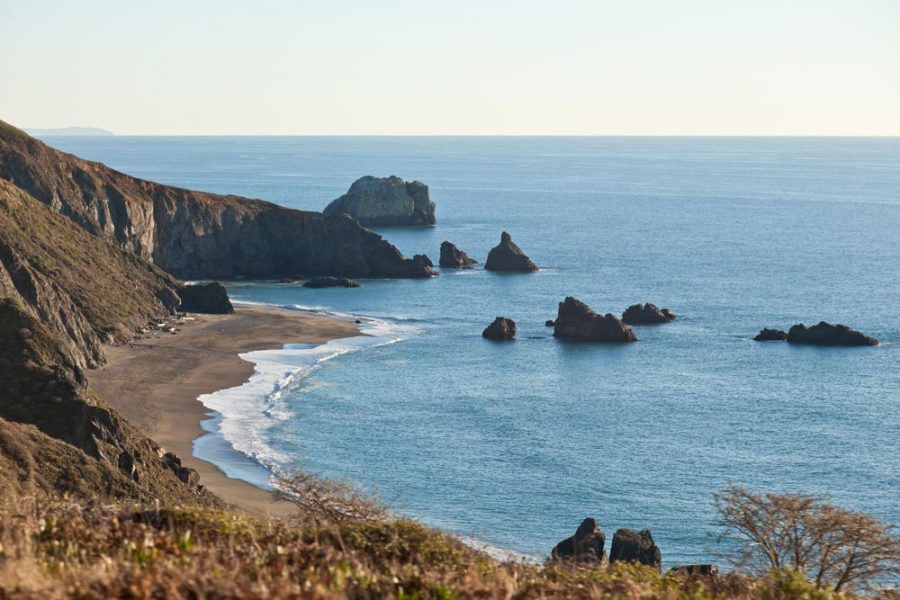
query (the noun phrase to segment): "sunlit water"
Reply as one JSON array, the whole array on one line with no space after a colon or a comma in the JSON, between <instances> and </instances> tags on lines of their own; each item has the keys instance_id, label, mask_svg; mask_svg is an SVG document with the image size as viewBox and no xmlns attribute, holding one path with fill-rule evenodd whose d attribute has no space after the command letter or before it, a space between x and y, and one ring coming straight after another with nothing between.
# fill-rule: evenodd
<instances>
[{"instance_id":1,"label":"sunlit water","mask_svg":"<svg viewBox=\"0 0 900 600\"><path fill-rule=\"evenodd\" d=\"M651 528L667 564L708 560L715 533L712 494L730 482L760 489L825 493L841 504L900 522L900 307L900 139L492 138L131 138L51 139L53 145L137 175L171 184L269 199L291 207L319 210L361 176L394 174L427 182L438 207L437 227L380 230L406 254L427 253L437 262L439 243L447 238L482 262L504 229L543 269L538 274L500 275L479 270L448 272L431 281L365 280L363 289L310 289L271 282L236 282L229 291L236 300L306 307L362 317L375 338L259 355L260 372L249 386L204 399L221 414L207 425L218 433L196 447L229 472L263 484L258 463L285 472L296 466L364 484L400 510L436 526L540 558L590 514L609 533L620 527ZM557 342L543 325L566 295L575 295L599 311L620 313L631 303L650 301L671 308L680 316L673 324L635 328L640 342L628 345L575 345ZM759 328L821 321L843 322L883 341L875 348L827 349L752 342ZM497 314L511 317L520 327L517 342L485 342L479 333ZM231 446L252 454L253 461L238 460Z\"/></svg>"}]
</instances>

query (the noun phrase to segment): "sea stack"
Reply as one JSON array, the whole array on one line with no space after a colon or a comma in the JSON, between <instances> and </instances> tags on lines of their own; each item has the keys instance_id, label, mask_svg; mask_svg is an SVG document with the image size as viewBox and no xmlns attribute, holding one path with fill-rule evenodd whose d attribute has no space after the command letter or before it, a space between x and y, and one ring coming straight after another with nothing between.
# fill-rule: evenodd
<instances>
[{"instance_id":1,"label":"sea stack","mask_svg":"<svg viewBox=\"0 0 900 600\"><path fill-rule=\"evenodd\" d=\"M599 342L635 342L637 338L631 329L624 323L612 314L598 315L586 304L572 297L566 297L564 301L559 304L558 316L554 322L554 337L565 340Z\"/></svg>"},{"instance_id":2,"label":"sea stack","mask_svg":"<svg viewBox=\"0 0 900 600\"><path fill-rule=\"evenodd\" d=\"M364 226L419 226L436 224L435 204L430 198L428 186L418 181L405 182L402 178L393 175L386 178L367 176L361 178L353 183L347 193L333 201L322 211L327 217L346 212Z\"/></svg>"},{"instance_id":3,"label":"sea stack","mask_svg":"<svg viewBox=\"0 0 900 600\"><path fill-rule=\"evenodd\" d=\"M640 325L665 323L673 320L677 317L670 309L666 308L661 309L654 304L650 303L632 305L622 314L622 321L630 325Z\"/></svg>"},{"instance_id":4,"label":"sea stack","mask_svg":"<svg viewBox=\"0 0 900 600\"><path fill-rule=\"evenodd\" d=\"M490 251L485 266L485 270L509 272L534 272L539 271L538 266L530 260L528 256L511 240L510 234L504 231L501 235L501 240L499 244Z\"/></svg>"},{"instance_id":5,"label":"sea stack","mask_svg":"<svg viewBox=\"0 0 900 600\"><path fill-rule=\"evenodd\" d=\"M632 562L642 564L653 568L659 571L661 567L661 551L655 544L650 530L635 531L630 529L620 529L615 532L612 540L609 558L610 563L619 562Z\"/></svg>"},{"instance_id":6,"label":"sea stack","mask_svg":"<svg viewBox=\"0 0 900 600\"><path fill-rule=\"evenodd\" d=\"M443 268L450 268L471 269L478 261L472 259L464 252L460 250L452 243L448 241L445 241L441 243L439 265Z\"/></svg>"},{"instance_id":7,"label":"sea stack","mask_svg":"<svg viewBox=\"0 0 900 600\"><path fill-rule=\"evenodd\" d=\"M577 529L574 535L559 542L551 551L551 560L573 560L583 562L601 563L604 558L605 535L597 522L594 518L586 518Z\"/></svg>"},{"instance_id":8,"label":"sea stack","mask_svg":"<svg viewBox=\"0 0 900 600\"><path fill-rule=\"evenodd\" d=\"M483 330L482 334L483 338L501 341L508 341L513 340L516 334L516 325L513 320L503 317L498 316L490 325Z\"/></svg>"},{"instance_id":9,"label":"sea stack","mask_svg":"<svg viewBox=\"0 0 900 600\"><path fill-rule=\"evenodd\" d=\"M181 300L180 310L187 312L215 314L231 314L235 311L225 288L220 282L211 282L206 284L187 285L180 288L178 294Z\"/></svg>"}]
</instances>

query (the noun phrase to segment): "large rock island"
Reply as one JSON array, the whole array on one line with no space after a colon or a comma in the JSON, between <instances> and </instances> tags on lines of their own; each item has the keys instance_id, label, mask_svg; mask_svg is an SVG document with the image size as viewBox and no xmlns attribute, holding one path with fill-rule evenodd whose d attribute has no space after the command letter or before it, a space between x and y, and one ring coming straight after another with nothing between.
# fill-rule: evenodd
<instances>
[{"instance_id":1,"label":"large rock island","mask_svg":"<svg viewBox=\"0 0 900 600\"><path fill-rule=\"evenodd\" d=\"M183 279L229 279L237 277L273 278L318 275L381 277L430 277L437 273L421 261L406 259L394 246L347 215L299 211L258 200L200 192L159 184L126 175L103 165L58 151L0 120L0 179L5 179L81 227Z\"/></svg>"},{"instance_id":2,"label":"large rock island","mask_svg":"<svg viewBox=\"0 0 900 600\"><path fill-rule=\"evenodd\" d=\"M554 337L565 340L599 342L630 342L637 341L637 337L628 326L612 314L600 315L596 313L586 304L572 297L566 297L564 301L559 304L558 316L554 322Z\"/></svg>"},{"instance_id":3,"label":"large rock island","mask_svg":"<svg viewBox=\"0 0 900 600\"><path fill-rule=\"evenodd\" d=\"M873 346L879 344L879 340L864 334L842 324L833 325L823 321L813 326L807 327L803 324L794 324L787 333L781 330L768 328L763 329L753 340L757 341L786 341L794 344L824 346Z\"/></svg>"},{"instance_id":4,"label":"large rock island","mask_svg":"<svg viewBox=\"0 0 900 600\"><path fill-rule=\"evenodd\" d=\"M432 225L436 224L435 213L435 204L430 198L428 186L418 181L406 182L401 178L393 175L386 178L364 176L353 183L347 193L331 202L322 212L327 216L333 216L343 213L350 215L364 226L391 226Z\"/></svg>"}]
</instances>

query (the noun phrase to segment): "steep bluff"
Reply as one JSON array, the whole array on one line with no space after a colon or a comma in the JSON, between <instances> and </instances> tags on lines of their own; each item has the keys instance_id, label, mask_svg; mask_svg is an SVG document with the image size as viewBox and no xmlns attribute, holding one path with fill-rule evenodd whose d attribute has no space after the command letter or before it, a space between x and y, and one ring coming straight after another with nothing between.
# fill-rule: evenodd
<instances>
[{"instance_id":1,"label":"steep bluff","mask_svg":"<svg viewBox=\"0 0 900 600\"><path fill-rule=\"evenodd\" d=\"M102 165L54 149L0 120L0 179L5 179L94 235L102 236L120 248L137 254L176 276L184 279L321 275L393 277L430 277L436 272L423 263L406 258L390 243L344 214L327 217L321 213L288 209L265 201L188 190L135 178Z\"/></svg>"}]
</instances>

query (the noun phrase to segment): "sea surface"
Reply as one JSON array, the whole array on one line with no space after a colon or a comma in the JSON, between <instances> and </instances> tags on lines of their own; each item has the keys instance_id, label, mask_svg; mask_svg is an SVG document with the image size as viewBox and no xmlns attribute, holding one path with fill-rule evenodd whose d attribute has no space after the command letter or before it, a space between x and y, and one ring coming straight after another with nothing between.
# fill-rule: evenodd
<instances>
[{"instance_id":1,"label":"sea surface","mask_svg":"<svg viewBox=\"0 0 900 600\"><path fill-rule=\"evenodd\" d=\"M202 398L215 414L194 450L231 474L265 486L270 472L287 473L298 467L359 484L428 524L539 559L589 515L597 518L609 537L617 527L650 528L667 565L708 560L717 543L713 494L731 482L755 489L823 494L840 504L900 522L900 139L810 138L97 137L47 139L51 145L135 175L178 186L262 198L300 209L320 210L361 175L396 175L428 183L437 206L437 227L378 230L408 255L425 252L437 262L441 240L450 240L481 262L505 229L542 269L540 273L513 275L444 270L435 280L366 280L360 289L311 289L268 281L233 281L229 293L238 301L304 308L361 318L371 336L249 354L259 368L250 384ZM621 313L630 304L649 301L672 309L679 318L670 324L634 328L641 341L627 345L561 344L544 325L568 294L603 312ZM847 324L883 341L877 348L817 348L751 341L759 329L823 320ZM520 334L512 344L482 340L481 330L499 314L516 320Z\"/></svg>"}]
</instances>

